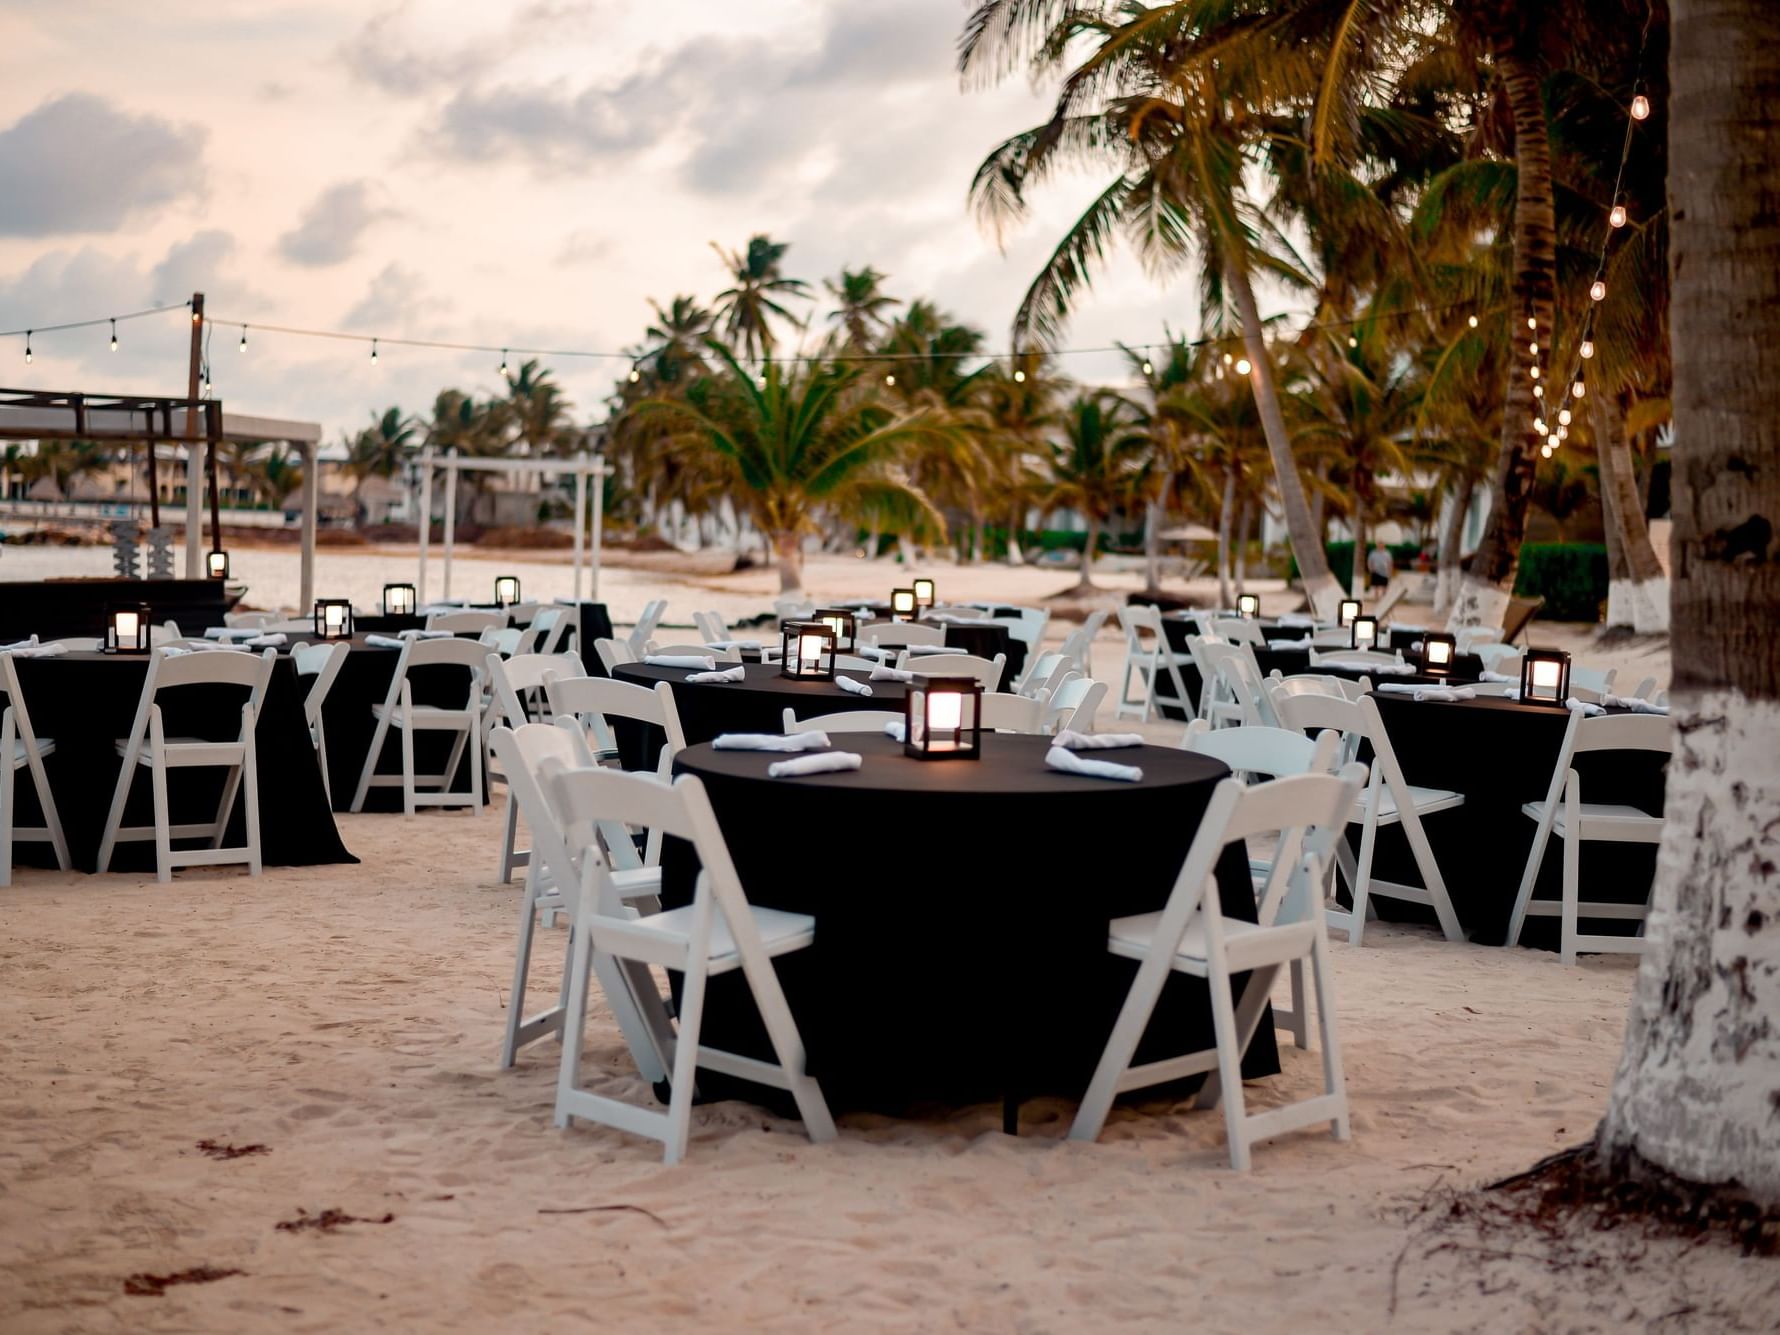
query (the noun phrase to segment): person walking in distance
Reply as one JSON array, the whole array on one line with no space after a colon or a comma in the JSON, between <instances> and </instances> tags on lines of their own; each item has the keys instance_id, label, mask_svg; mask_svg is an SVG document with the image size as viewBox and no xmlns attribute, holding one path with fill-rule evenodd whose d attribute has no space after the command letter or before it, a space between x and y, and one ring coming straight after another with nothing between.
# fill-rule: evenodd
<instances>
[{"instance_id":1,"label":"person walking in distance","mask_svg":"<svg viewBox=\"0 0 1780 1335\"><path fill-rule=\"evenodd\" d=\"M1382 539L1375 539L1374 547L1367 557L1368 581L1369 589L1375 591L1387 588L1394 572L1394 559Z\"/></svg>"}]
</instances>

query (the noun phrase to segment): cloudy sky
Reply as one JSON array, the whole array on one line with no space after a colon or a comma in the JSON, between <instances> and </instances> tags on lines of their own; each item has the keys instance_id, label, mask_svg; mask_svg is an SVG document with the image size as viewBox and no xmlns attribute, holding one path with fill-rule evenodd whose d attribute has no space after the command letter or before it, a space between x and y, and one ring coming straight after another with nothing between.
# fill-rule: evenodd
<instances>
[{"instance_id":1,"label":"cloudy sky","mask_svg":"<svg viewBox=\"0 0 1780 1335\"><path fill-rule=\"evenodd\" d=\"M962 92L952 63L965 0L301 0L154 0L3 0L0 27L8 77L0 83L0 331L98 317L207 294L216 395L248 412L322 420L332 437L389 403L421 411L443 385L491 392L499 356L385 348L374 367L364 346L254 331L261 324L552 348L617 350L639 339L652 298L712 294L725 284L711 241L738 248L757 230L792 243L787 271L813 281L868 262L888 274L894 295L930 295L1007 347L1007 324L1039 261L1096 187L1091 178L1061 184L1036 200L1033 219L999 248L964 209L971 171L997 141L1042 119L1046 99L1019 79L990 92ZM37 335L29 367L18 337L0 340L0 385L106 392L183 393L187 328L177 313L122 324L115 354L106 328ZM1102 276L1071 331L1079 346L1160 338L1162 325L1197 326L1189 283L1159 285L1123 256ZM622 364L563 358L549 362L582 412L594 412ZM1119 358L1084 355L1066 364L1082 378L1119 379Z\"/></svg>"}]
</instances>

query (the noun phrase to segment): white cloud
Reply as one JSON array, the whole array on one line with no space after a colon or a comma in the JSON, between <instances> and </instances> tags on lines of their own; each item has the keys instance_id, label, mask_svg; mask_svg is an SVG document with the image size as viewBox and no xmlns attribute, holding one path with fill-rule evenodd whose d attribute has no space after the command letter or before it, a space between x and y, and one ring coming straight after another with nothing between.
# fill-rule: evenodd
<instances>
[{"instance_id":1,"label":"white cloud","mask_svg":"<svg viewBox=\"0 0 1780 1335\"><path fill-rule=\"evenodd\" d=\"M374 183L366 180L339 182L321 193L306 211L298 225L279 239L279 251L288 261L305 266L324 266L338 264L352 257L365 233L379 221L391 215L391 211L374 202L378 192Z\"/></svg>"}]
</instances>

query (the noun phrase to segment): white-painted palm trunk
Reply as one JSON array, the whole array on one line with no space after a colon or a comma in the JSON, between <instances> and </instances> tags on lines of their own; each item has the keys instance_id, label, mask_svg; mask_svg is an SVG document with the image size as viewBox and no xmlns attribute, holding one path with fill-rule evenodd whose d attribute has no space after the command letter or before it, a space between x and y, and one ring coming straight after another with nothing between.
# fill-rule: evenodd
<instances>
[{"instance_id":1,"label":"white-painted palm trunk","mask_svg":"<svg viewBox=\"0 0 1780 1335\"><path fill-rule=\"evenodd\" d=\"M1454 631L1466 627L1496 627L1505 625L1511 602L1511 595L1509 591L1493 583L1465 573L1460 576L1456 595L1448 621L1448 629Z\"/></svg>"},{"instance_id":2,"label":"white-painted palm trunk","mask_svg":"<svg viewBox=\"0 0 1780 1335\"><path fill-rule=\"evenodd\" d=\"M1644 956L1628 1024L1626 1046L1599 1139L1607 1151L1628 1150L1692 1182L1737 1183L1763 1201L1780 1202L1780 701L1751 699L1734 689L1679 699L1665 821Z\"/></svg>"},{"instance_id":3,"label":"white-painted palm trunk","mask_svg":"<svg viewBox=\"0 0 1780 1335\"><path fill-rule=\"evenodd\" d=\"M1667 579L1643 580L1624 578L1610 581L1606 621L1607 626L1629 626L1640 634L1666 634L1669 629L1669 584Z\"/></svg>"}]
</instances>

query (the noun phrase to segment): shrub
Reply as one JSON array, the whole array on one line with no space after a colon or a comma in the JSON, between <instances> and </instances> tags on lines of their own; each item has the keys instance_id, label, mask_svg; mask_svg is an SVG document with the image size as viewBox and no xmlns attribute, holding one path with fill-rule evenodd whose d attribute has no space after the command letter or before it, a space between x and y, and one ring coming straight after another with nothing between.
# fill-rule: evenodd
<instances>
[{"instance_id":1,"label":"shrub","mask_svg":"<svg viewBox=\"0 0 1780 1335\"><path fill-rule=\"evenodd\" d=\"M1545 599L1538 616L1551 620L1598 621L1608 592L1609 577L1606 547L1601 544L1574 543L1566 544L1523 544L1514 593L1520 597Z\"/></svg>"},{"instance_id":2,"label":"shrub","mask_svg":"<svg viewBox=\"0 0 1780 1335\"><path fill-rule=\"evenodd\" d=\"M1326 544L1325 551L1332 575L1343 589L1351 588L1354 565L1354 545L1352 541L1339 541ZM1408 542L1388 546L1399 572L1412 567L1423 549L1419 543ZM1294 556L1288 563L1288 578L1296 580L1300 573Z\"/></svg>"}]
</instances>

